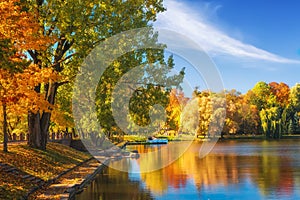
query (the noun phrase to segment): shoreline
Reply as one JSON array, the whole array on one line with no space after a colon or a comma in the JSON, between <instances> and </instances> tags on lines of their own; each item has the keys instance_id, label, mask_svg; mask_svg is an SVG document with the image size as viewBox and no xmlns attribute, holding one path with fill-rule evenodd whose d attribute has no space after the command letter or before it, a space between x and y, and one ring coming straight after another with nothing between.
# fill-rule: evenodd
<instances>
[{"instance_id":1,"label":"shoreline","mask_svg":"<svg viewBox=\"0 0 300 200\"><path fill-rule=\"evenodd\" d=\"M281 138L267 138L263 135L257 135L253 136L249 135L245 135L229 136L223 136L223 138L218 138L221 140L279 140L284 139L282 140L289 139L300 139L300 135L296 134L298 135L283 135L279 137Z\"/></svg>"},{"instance_id":2,"label":"shoreline","mask_svg":"<svg viewBox=\"0 0 300 200\"><path fill-rule=\"evenodd\" d=\"M267 138L263 135L225 135L222 137L218 137L218 141L240 140L242 141L245 140L259 140L263 141L266 140L270 141L274 140L275 141L293 139L300 140L300 134L294 135L283 135L279 138ZM201 137L190 139L183 138L177 137L160 137L169 140L169 142L175 142L192 141L201 142L210 141L211 138L207 137ZM127 145L151 145L151 144L146 142L146 140L137 140L135 141L127 141Z\"/></svg>"},{"instance_id":3,"label":"shoreline","mask_svg":"<svg viewBox=\"0 0 300 200\"><path fill-rule=\"evenodd\" d=\"M108 157L102 162L98 161L95 157L93 157L80 163L72 169L67 170L60 175L49 181L49 183L29 193L26 199L59 199L68 200L75 199L75 195L83 191L83 189L95 179L98 173L102 171L108 165L112 158L113 157ZM121 150L126 146L127 142L122 142L117 145Z\"/></svg>"}]
</instances>

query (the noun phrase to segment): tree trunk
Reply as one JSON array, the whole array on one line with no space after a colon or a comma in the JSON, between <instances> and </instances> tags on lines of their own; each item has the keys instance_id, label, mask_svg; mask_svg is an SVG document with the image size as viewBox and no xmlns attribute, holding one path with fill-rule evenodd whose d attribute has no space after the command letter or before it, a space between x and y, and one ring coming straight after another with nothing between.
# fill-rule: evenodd
<instances>
[{"instance_id":1,"label":"tree trunk","mask_svg":"<svg viewBox=\"0 0 300 200\"><path fill-rule=\"evenodd\" d=\"M3 110L3 131L4 137L3 146L3 150L4 152L8 152L8 140L7 125L7 116L6 103L3 102L2 106Z\"/></svg>"},{"instance_id":2,"label":"tree trunk","mask_svg":"<svg viewBox=\"0 0 300 200\"><path fill-rule=\"evenodd\" d=\"M50 112L41 112L35 113L29 112L28 117L28 124L29 138L28 143L31 147L40 149L45 150L46 150L47 141L48 141L49 134L48 130L49 130L51 114ZM54 101L58 86L57 83L53 83L49 85L46 100L52 105L54 105Z\"/></svg>"},{"instance_id":3,"label":"tree trunk","mask_svg":"<svg viewBox=\"0 0 300 200\"><path fill-rule=\"evenodd\" d=\"M38 148L41 149L41 135L40 118L40 113L35 113L29 112L28 117L28 135L29 133L28 145L34 148Z\"/></svg>"}]
</instances>

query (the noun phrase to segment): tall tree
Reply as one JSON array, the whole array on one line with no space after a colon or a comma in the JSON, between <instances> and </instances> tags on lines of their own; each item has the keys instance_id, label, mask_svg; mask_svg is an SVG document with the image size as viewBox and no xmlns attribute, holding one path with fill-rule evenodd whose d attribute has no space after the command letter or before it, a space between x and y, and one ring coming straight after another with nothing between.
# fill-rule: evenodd
<instances>
[{"instance_id":1,"label":"tall tree","mask_svg":"<svg viewBox=\"0 0 300 200\"><path fill-rule=\"evenodd\" d=\"M163 50L141 49L142 50L128 53L122 56L111 66L109 66L102 76L96 92L97 117L101 125L102 130L108 138L115 134L122 134L126 132L134 134L141 134L144 130L146 134L151 134L160 127L166 126L161 122L167 119L160 119L161 111L156 105L160 105L164 110L167 107L170 93L172 87L178 87L182 81L184 73L182 70L178 75L168 76L174 66L172 57L170 57L165 61ZM113 113L111 102L118 102L118 116L123 116L117 118L124 118L116 122ZM119 96L121 101L119 102L113 99L113 92ZM150 34L145 37L156 41L156 36L151 34ZM123 106L125 106L129 103L129 113L127 113ZM131 94L129 102L126 102L127 98L122 98L129 94ZM117 84L125 86L118 88ZM144 66L143 68L135 67L137 66ZM147 130L141 127L148 127Z\"/></svg>"},{"instance_id":2,"label":"tall tree","mask_svg":"<svg viewBox=\"0 0 300 200\"><path fill-rule=\"evenodd\" d=\"M226 116L225 123L224 127L223 132L231 134L235 134L239 131L242 119L240 111L242 106L241 102L240 98L241 99L240 93L235 90L230 90L232 91L226 91L225 95L226 99Z\"/></svg>"},{"instance_id":3,"label":"tall tree","mask_svg":"<svg viewBox=\"0 0 300 200\"><path fill-rule=\"evenodd\" d=\"M7 133L8 129L7 125L7 112L9 104L15 104L21 97L28 96L26 93L30 87L31 83L27 83L28 86L22 88L22 78L30 78L21 75L22 70L30 63L23 59L27 57L23 53L24 50L30 48L35 48L40 50L44 49L47 44L51 42L50 38L39 35L39 26L33 15L25 9L23 1L15 0L10 0L4 1L0 0L0 10L1 14L0 19L3 23L0 24L0 63L1 67L0 72L0 89L1 97L0 99L2 107L3 117L4 151L7 151L7 139L8 141ZM33 70L31 75L35 75ZM28 69L34 69L33 67ZM32 78L31 81L35 81Z\"/></svg>"},{"instance_id":4,"label":"tall tree","mask_svg":"<svg viewBox=\"0 0 300 200\"><path fill-rule=\"evenodd\" d=\"M261 126L263 131L266 135L266 137L280 138L283 133L290 132L294 123L294 115L297 105L297 94L292 97L296 92L295 88L294 91L289 89L289 86L284 83L280 83L272 82L268 84L262 82L258 82L255 86L247 95L250 103L254 105L258 108L259 112Z\"/></svg>"},{"instance_id":5,"label":"tall tree","mask_svg":"<svg viewBox=\"0 0 300 200\"><path fill-rule=\"evenodd\" d=\"M258 134L259 132L260 124L259 111L256 106L257 105L250 105L248 99L247 94L245 95L243 95L240 100L241 107L239 111L240 115L242 119L240 126L240 133L247 134Z\"/></svg>"},{"instance_id":6,"label":"tall tree","mask_svg":"<svg viewBox=\"0 0 300 200\"><path fill-rule=\"evenodd\" d=\"M276 98L277 104L278 102L277 111L278 117L280 118L278 121L278 129L276 129L276 137L280 137L281 134L284 133L288 132L288 129L291 117L290 100L290 89L288 85L282 82L279 83L275 82L270 82L269 85L272 93Z\"/></svg>"},{"instance_id":7,"label":"tall tree","mask_svg":"<svg viewBox=\"0 0 300 200\"><path fill-rule=\"evenodd\" d=\"M171 129L177 131L178 131L181 125L180 122L182 111L188 100L188 98L183 95L185 94L181 91L176 89L172 89L169 96L169 102L167 107L166 110L168 113L168 117L167 126Z\"/></svg>"},{"instance_id":8,"label":"tall tree","mask_svg":"<svg viewBox=\"0 0 300 200\"><path fill-rule=\"evenodd\" d=\"M45 99L51 104L54 104L58 89L62 85L73 80L67 72L76 71L85 56L98 44L106 38L120 32L134 28L138 28L148 26L150 22L155 20L157 13L164 11L161 0L154 1L128 0L130 1L108 0L99 1L97 0L89 0L85 1L79 0L67 0L63 1L59 0L38 0L34 1L27 1L27 9L34 13L40 24L43 35L52 36L56 38L56 43L44 51L33 48L28 50L28 53L31 57L34 63L41 68L51 68L61 75L67 75L59 81L52 82L44 86L40 85L35 88L36 92L43 94ZM30 136L29 144L34 147L45 149L47 141L51 112L43 112L34 113L29 112L28 118L29 120L28 125Z\"/></svg>"},{"instance_id":9,"label":"tall tree","mask_svg":"<svg viewBox=\"0 0 300 200\"><path fill-rule=\"evenodd\" d=\"M8 121L8 110L16 115L21 115L27 113L29 109L31 112L36 113L40 111L48 111L53 108L48 102L44 100L42 96L34 91L34 87L39 84L48 83L52 81L57 80L57 77L50 71L40 69L33 65L31 65L26 69L19 72L12 72L8 70L4 69L0 69L0 102L2 107L3 121L3 129L4 137L5 141L4 150L7 151L7 147L6 145L7 141Z\"/></svg>"},{"instance_id":10,"label":"tall tree","mask_svg":"<svg viewBox=\"0 0 300 200\"><path fill-rule=\"evenodd\" d=\"M199 97L193 96L186 104L182 111L180 121L180 127L179 131L185 134L188 134L196 136L198 135L199 121Z\"/></svg>"},{"instance_id":11,"label":"tall tree","mask_svg":"<svg viewBox=\"0 0 300 200\"><path fill-rule=\"evenodd\" d=\"M290 92L290 96L289 101L290 103L287 109L286 110L286 120L290 121L288 122L290 123L286 125L289 127L289 133L295 133L299 127L299 121L300 103L300 84L298 83L291 88Z\"/></svg>"},{"instance_id":12,"label":"tall tree","mask_svg":"<svg viewBox=\"0 0 300 200\"><path fill-rule=\"evenodd\" d=\"M257 105L255 106L259 109L257 110L262 110L266 105L267 107L267 102L269 97L271 93L270 86L266 83L261 81L257 83L256 84L251 90L249 90L247 95L250 103L253 105Z\"/></svg>"},{"instance_id":13,"label":"tall tree","mask_svg":"<svg viewBox=\"0 0 300 200\"><path fill-rule=\"evenodd\" d=\"M298 84L294 84L296 85L292 87L290 93L290 103L293 108L296 112L300 112L300 83L296 83Z\"/></svg>"}]
</instances>

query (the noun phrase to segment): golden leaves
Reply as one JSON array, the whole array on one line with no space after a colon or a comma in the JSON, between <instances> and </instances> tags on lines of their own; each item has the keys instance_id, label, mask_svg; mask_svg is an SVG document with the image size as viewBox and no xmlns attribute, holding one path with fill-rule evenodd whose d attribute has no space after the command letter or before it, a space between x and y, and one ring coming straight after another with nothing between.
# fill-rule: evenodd
<instances>
[{"instance_id":1,"label":"golden leaves","mask_svg":"<svg viewBox=\"0 0 300 200\"><path fill-rule=\"evenodd\" d=\"M188 98L184 97L184 93L181 91L177 91L176 89L172 89L170 93L169 102L168 106L167 106L166 110L169 114L169 125L171 129L178 130L180 126L180 121L182 109L186 103Z\"/></svg>"},{"instance_id":2,"label":"golden leaves","mask_svg":"<svg viewBox=\"0 0 300 200\"><path fill-rule=\"evenodd\" d=\"M9 59L3 62L0 71L0 95L1 93L0 101L16 109L9 109L18 113L28 111L28 109L36 112L40 110L50 110L51 106L44 100L43 94L39 94L33 89L42 84L46 84L56 80L60 77L52 69L48 68L41 69L34 65L31 65L22 72L13 72L12 68L25 68L19 66L23 64L25 55L21 51L29 49L41 50L49 45L49 43L53 42L53 38L44 35L40 29L41 27L35 17L35 13L30 13L24 10L22 3L18 0L0 0L0 12L1 14L0 19L3 23L0 24L0 41L9 41L10 43L5 43L2 45L0 50L3 55L9 55Z\"/></svg>"},{"instance_id":3,"label":"golden leaves","mask_svg":"<svg viewBox=\"0 0 300 200\"><path fill-rule=\"evenodd\" d=\"M64 145L54 143L50 143L47 147L47 151L41 151L27 147L26 145L15 145L10 147L10 152L12 153L7 154L0 151L0 163L6 163L15 167L22 171L34 176L42 179L45 181L53 178L57 176L64 171L73 167L77 164L86 160L91 156L78 151ZM32 187L35 183L27 181L19 176L12 176L11 174L2 172L0 175L0 199L20 199L22 195L28 192Z\"/></svg>"},{"instance_id":4,"label":"golden leaves","mask_svg":"<svg viewBox=\"0 0 300 200\"><path fill-rule=\"evenodd\" d=\"M0 14L1 12L0 19L1 22L0 27L0 40L7 39L11 40L12 44L14 44L14 48L15 48L19 51L26 49L32 49L41 50L47 47L48 44L54 42L54 38L48 37L49 36L44 36L40 26L33 13L26 12L22 7L22 3L18 0L0 0Z\"/></svg>"},{"instance_id":5,"label":"golden leaves","mask_svg":"<svg viewBox=\"0 0 300 200\"><path fill-rule=\"evenodd\" d=\"M41 85L46 85L51 83L57 81L60 77L57 72L50 68L40 69L35 65L31 65L22 72L16 73L12 73L4 69L0 69L0 94L1 92L0 101L14 108L9 110L18 114L23 114L28 112L29 110L35 113L39 111L45 111L49 112L53 109L53 105L50 104L45 98L45 94L35 91L35 87L41 87Z\"/></svg>"}]
</instances>

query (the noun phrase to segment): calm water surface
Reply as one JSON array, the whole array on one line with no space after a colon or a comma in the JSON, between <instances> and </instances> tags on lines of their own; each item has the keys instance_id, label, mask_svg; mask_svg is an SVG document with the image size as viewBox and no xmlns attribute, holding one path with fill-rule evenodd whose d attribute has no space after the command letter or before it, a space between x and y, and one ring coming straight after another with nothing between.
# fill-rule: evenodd
<instances>
[{"instance_id":1,"label":"calm water surface","mask_svg":"<svg viewBox=\"0 0 300 200\"><path fill-rule=\"evenodd\" d=\"M202 143L193 143L187 151L177 160L163 169L148 173L129 173L107 168L80 194L76 196L76 200L123 199L208 199L212 200L217 199L239 199L248 200L259 199L300 199L300 141L284 141L234 141L218 142L211 153L204 158L200 159L198 155ZM148 167L153 162L140 159L122 159L122 164L127 166L131 169L144 171L143 168ZM162 146L143 146L127 146L131 150L136 149L140 152L153 151L162 148L168 148L168 145ZM166 159L167 155L157 156L157 159ZM114 166L114 161L110 166Z\"/></svg>"}]
</instances>

